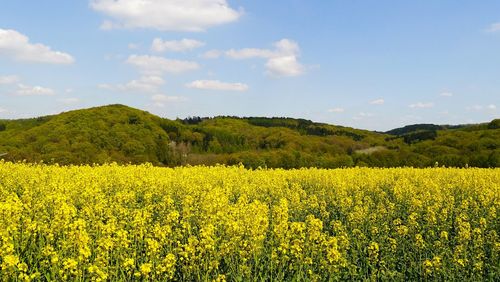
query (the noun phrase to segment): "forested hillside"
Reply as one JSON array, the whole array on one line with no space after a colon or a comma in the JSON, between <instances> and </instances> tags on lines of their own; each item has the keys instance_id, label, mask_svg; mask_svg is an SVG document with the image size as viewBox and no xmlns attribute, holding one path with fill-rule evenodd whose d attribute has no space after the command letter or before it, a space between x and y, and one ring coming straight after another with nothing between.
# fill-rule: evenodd
<instances>
[{"instance_id":1,"label":"forested hillside","mask_svg":"<svg viewBox=\"0 0 500 282\"><path fill-rule=\"evenodd\" d=\"M308 167L323 167L327 168L357 166L372 166L383 167L406 166L421 167L439 165L463 167L463 166L500 167L500 119L484 124L460 126L414 125L382 133L318 123L302 119L249 117L251 118L227 117L204 118L193 117L182 120L172 120L164 119L146 112L121 105L111 105L62 113L58 115L21 120L0 120L0 152L5 160L67 164L99 164L108 162L129 163L149 162L158 165L171 166L193 164L243 164L248 167L281 167L285 168Z\"/></svg>"}]
</instances>

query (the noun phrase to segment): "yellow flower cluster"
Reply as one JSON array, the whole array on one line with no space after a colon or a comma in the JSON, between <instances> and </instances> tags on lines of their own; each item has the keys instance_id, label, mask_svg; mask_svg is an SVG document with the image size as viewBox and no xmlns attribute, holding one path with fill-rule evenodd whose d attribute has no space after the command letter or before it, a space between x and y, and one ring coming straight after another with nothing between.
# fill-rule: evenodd
<instances>
[{"instance_id":1,"label":"yellow flower cluster","mask_svg":"<svg viewBox=\"0 0 500 282\"><path fill-rule=\"evenodd\" d=\"M121 166L114 164L99 166L67 166L0 162L0 281L169 281L230 281L265 280L269 281L408 280L496 280L500 275L500 169L452 169L440 168L418 169L407 168L387 169L354 168L350 169L248 170L241 167L195 167L161 168L149 165Z\"/></svg>"}]
</instances>

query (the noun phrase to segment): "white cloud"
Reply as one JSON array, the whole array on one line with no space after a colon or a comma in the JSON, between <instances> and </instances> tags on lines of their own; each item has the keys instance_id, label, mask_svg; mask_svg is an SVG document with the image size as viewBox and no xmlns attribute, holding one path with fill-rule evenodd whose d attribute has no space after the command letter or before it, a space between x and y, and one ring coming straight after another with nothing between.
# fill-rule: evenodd
<instances>
[{"instance_id":1,"label":"white cloud","mask_svg":"<svg viewBox=\"0 0 500 282\"><path fill-rule=\"evenodd\" d=\"M161 77L165 73L180 73L198 69L199 65L195 62L188 61L172 60L161 57L142 55L131 55L125 62L137 68L141 74L140 78L132 80L124 84L111 85L109 84L102 84L98 85L98 88L115 91L124 91L141 92L156 93L160 92L161 86L165 84L165 80Z\"/></svg>"},{"instance_id":2,"label":"white cloud","mask_svg":"<svg viewBox=\"0 0 500 282\"><path fill-rule=\"evenodd\" d=\"M231 49L225 52L226 56L233 59L240 59L261 58L268 59L265 65L267 70L266 73L273 76L298 76L304 73L305 69L298 60L300 53L300 47L296 42L288 39L283 39L273 44L275 50L268 49L246 48L238 50Z\"/></svg>"},{"instance_id":3,"label":"white cloud","mask_svg":"<svg viewBox=\"0 0 500 282\"><path fill-rule=\"evenodd\" d=\"M328 109L328 112L333 113L341 113L345 112L345 109L344 108L336 107L337 108Z\"/></svg>"},{"instance_id":4,"label":"white cloud","mask_svg":"<svg viewBox=\"0 0 500 282\"><path fill-rule=\"evenodd\" d=\"M377 99L372 101L371 100L370 104L375 105L383 105L385 103L384 99Z\"/></svg>"},{"instance_id":5,"label":"white cloud","mask_svg":"<svg viewBox=\"0 0 500 282\"><path fill-rule=\"evenodd\" d=\"M14 93L14 95L19 96L50 96L55 95L55 91L49 88L47 88L39 86L30 86L22 84L18 84L18 88L17 89Z\"/></svg>"},{"instance_id":6,"label":"white cloud","mask_svg":"<svg viewBox=\"0 0 500 282\"><path fill-rule=\"evenodd\" d=\"M54 51L49 47L45 45L37 43L36 44L30 43L28 37L14 30L8 30L0 29L0 55L10 57L18 61L38 63L61 64L70 64L74 62L74 58L69 54L58 51Z\"/></svg>"},{"instance_id":7,"label":"white cloud","mask_svg":"<svg viewBox=\"0 0 500 282\"><path fill-rule=\"evenodd\" d=\"M0 76L0 85L4 84L13 84L19 81L19 77L14 75L10 75L6 76Z\"/></svg>"},{"instance_id":8,"label":"white cloud","mask_svg":"<svg viewBox=\"0 0 500 282\"><path fill-rule=\"evenodd\" d=\"M152 100L156 102L170 102L181 101L185 101L186 99L185 97L177 96L169 96L161 94L156 94L151 97Z\"/></svg>"},{"instance_id":9,"label":"white cloud","mask_svg":"<svg viewBox=\"0 0 500 282\"><path fill-rule=\"evenodd\" d=\"M27 85L20 83L20 79L18 76L11 75L7 76L0 76L0 85L4 84L4 85L17 83L10 94L17 96L48 96L55 95L55 91L53 89L40 86L33 86Z\"/></svg>"},{"instance_id":10,"label":"white cloud","mask_svg":"<svg viewBox=\"0 0 500 282\"><path fill-rule=\"evenodd\" d=\"M491 104L485 107L489 110L496 110L497 107L495 106L497 105Z\"/></svg>"},{"instance_id":11,"label":"white cloud","mask_svg":"<svg viewBox=\"0 0 500 282\"><path fill-rule=\"evenodd\" d=\"M167 41L164 41L160 38L155 38L152 44L151 49L156 52L163 52L167 51L176 52L181 52L195 49L203 46L206 44L203 42L192 39L187 39Z\"/></svg>"},{"instance_id":12,"label":"white cloud","mask_svg":"<svg viewBox=\"0 0 500 282\"><path fill-rule=\"evenodd\" d=\"M229 83L223 82L216 80L197 80L190 83L186 84L186 87L191 88L199 89L212 90L235 91L247 91L249 87L245 84L241 83Z\"/></svg>"},{"instance_id":13,"label":"white cloud","mask_svg":"<svg viewBox=\"0 0 500 282\"><path fill-rule=\"evenodd\" d=\"M63 104L70 105L77 104L81 102L82 101L78 98L71 97L69 98L64 98L57 100Z\"/></svg>"},{"instance_id":14,"label":"white cloud","mask_svg":"<svg viewBox=\"0 0 500 282\"><path fill-rule=\"evenodd\" d=\"M153 105L157 107L166 107L164 106L168 103L172 103L181 102L187 101L187 98L180 96L169 96L161 94L156 94L151 97L152 102L153 100Z\"/></svg>"},{"instance_id":15,"label":"white cloud","mask_svg":"<svg viewBox=\"0 0 500 282\"><path fill-rule=\"evenodd\" d=\"M233 59L240 59L259 58L271 58L275 56L275 52L271 50L265 49L249 48L245 48L239 50L231 49L225 52L226 56L227 56Z\"/></svg>"},{"instance_id":16,"label":"white cloud","mask_svg":"<svg viewBox=\"0 0 500 282\"><path fill-rule=\"evenodd\" d=\"M453 95L453 93L449 92L443 92L439 94L440 96L445 97L452 97Z\"/></svg>"},{"instance_id":17,"label":"white cloud","mask_svg":"<svg viewBox=\"0 0 500 282\"><path fill-rule=\"evenodd\" d=\"M430 102L419 102L409 105L410 108L430 108L434 107L434 103Z\"/></svg>"},{"instance_id":18,"label":"white cloud","mask_svg":"<svg viewBox=\"0 0 500 282\"><path fill-rule=\"evenodd\" d=\"M142 92L155 93L159 92L161 86L165 83L164 79L158 76L143 76L138 79L132 80L124 84L112 85L106 84L102 84L98 85L99 88L109 90L117 91L121 91Z\"/></svg>"},{"instance_id":19,"label":"white cloud","mask_svg":"<svg viewBox=\"0 0 500 282\"><path fill-rule=\"evenodd\" d=\"M7 113L10 112L6 109L0 107L0 113Z\"/></svg>"},{"instance_id":20,"label":"white cloud","mask_svg":"<svg viewBox=\"0 0 500 282\"><path fill-rule=\"evenodd\" d=\"M214 59L219 58L222 54L222 52L218 50L210 50L201 55L202 58L209 59Z\"/></svg>"},{"instance_id":21,"label":"white cloud","mask_svg":"<svg viewBox=\"0 0 500 282\"><path fill-rule=\"evenodd\" d=\"M240 17L242 13L231 8L226 0L119 0L91 0L90 5L93 9L110 17L115 21L105 20L101 26L102 29L126 28L148 28L166 31L190 31L194 32L201 31L213 26L224 24L235 21Z\"/></svg>"},{"instance_id":22,"label":"white cloud","mask_svg":"<svg viewBox=\"0 0 500 282\"><path fill-rule=\"evenodd\" d=\"M137 91L150 92L154 92L158 90L158 88L162 86L165 82L163 78L156 76L144 76L136 80L133 80L122 86L123 90L132 91L139 90Z\"/></svg>"},{"instance_id":23,"label":"white cloud","mask_svg":"<svg viewBox=\"0 0 500 282\"><path fill-rule=\"evenodd\" d=\"M296 56L282 56L269 59L267 63L266 62L267 73L274 76L298 76L304 73L304 69L302 65L298 61Z\"/></svg>"},{"instance_id":24,"label":"white cloud","mask_svg":"<svg viewBox=\"0 0 500 282\"><path fill-rule=\"evenodd\" d=\"M500 22L496 23L492 23L486 30L486 32L491 33L500 32Z\"/></svg>"},{"instance_id":25,"label":"white cloud","mask_svg":"<svg viewBox=\"0 0 500 282\"><path fill-rule=\"evenodd\" d=\"M199 69L199 65L195 62L189 61L174 60L168 59L162 57L143 55L131 55L125 62L138 68L142 72L151 75L160 75L166 72L169 73L180 73Z\"/></svg>"},{"instance_id":26,"label":"white cloud","mask_svg":"<svg viewBox=\"0 0 500 282\"><path fill-rule=\"evenodd\" d=\"M279 54L290 55L296 55L300 53L300 48L296 42L288 39L282 39L282 40L275 42L274 45L276 49Z\"/></svg>"}]
</instances>

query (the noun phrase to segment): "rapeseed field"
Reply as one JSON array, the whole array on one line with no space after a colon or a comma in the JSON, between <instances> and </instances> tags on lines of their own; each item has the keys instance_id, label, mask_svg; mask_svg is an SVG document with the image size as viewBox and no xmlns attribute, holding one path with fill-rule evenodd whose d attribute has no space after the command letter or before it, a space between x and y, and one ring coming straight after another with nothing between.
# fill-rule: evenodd
<instances>
[{"instance_id":1,"label":"rapeseed field","mask_svg":"<svg viewBox=\"0 0 500 282\"><path fill-rule=\"evenodd\" d=\"M161 168L145 165L67 166L0 162L0 281L315 281L344 281L349 280L400 281L420 280L433 281L481 280L498 281L500 272L500 169L408 168L381 169L359 168L328 170L321 169L275 170L266 169L250 170L235 166Z\"/></svg>"}]
</instances>

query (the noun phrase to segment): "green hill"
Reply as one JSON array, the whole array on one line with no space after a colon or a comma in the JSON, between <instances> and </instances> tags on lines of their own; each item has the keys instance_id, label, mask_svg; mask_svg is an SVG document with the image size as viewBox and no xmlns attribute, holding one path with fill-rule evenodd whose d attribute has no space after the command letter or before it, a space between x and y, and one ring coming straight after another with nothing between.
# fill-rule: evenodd
<instances>
[{"instance_id":1,"label":"green hill","mask_svg":"<svg viewBox=\"0 0 500 282\"><path fill-rule=\"evenodd\" d=\"M330 168L349 166L413 166L417 167L432 166L437 162L441 165L458 166L500 167L500 138L499 119L487 124L460 126L415 125L382 133L312 122L304 119L252 117L245 118L233 117L222 117L207 118L193 117L182 120L172 120L164 119L146 112L121 105L106 106L67 112L56 115L22 120L0 120L0 153L8 153L2 157L10 161L22 161L67 164L86 164L111 162L126 163L150 162L156 165L170 166L192 164L242 164L255 168L260 166L289 168L314 166Z\"/></svg>"},{"instance_id":2,"label":"green hill","mask_svg":"<svg viewBox=\"0 0 500 282\"><path fill-rule=\"evenodd\" d=\"M25 120L2 121L6 129L0 133L0 151L5 151L9 153L5 158L11 160L43 161L48 162L55 161L62 164L79 163L100 163L112 161L123 162L149 162L159 163L165 160L164 153L168 151L169 138L165 131L159 126L161 119L145 112L119 105L102 107L68 112L57 115Z\"/></svg>"}]
</instances>

